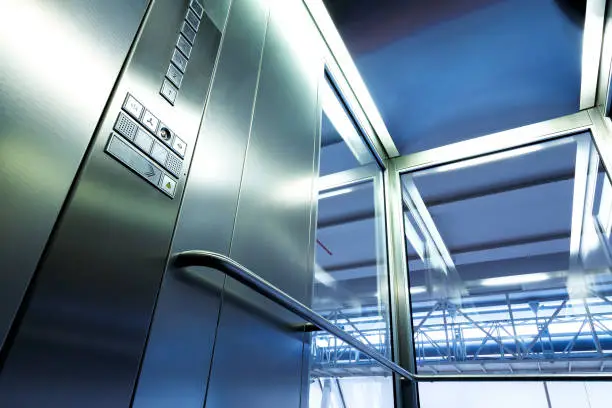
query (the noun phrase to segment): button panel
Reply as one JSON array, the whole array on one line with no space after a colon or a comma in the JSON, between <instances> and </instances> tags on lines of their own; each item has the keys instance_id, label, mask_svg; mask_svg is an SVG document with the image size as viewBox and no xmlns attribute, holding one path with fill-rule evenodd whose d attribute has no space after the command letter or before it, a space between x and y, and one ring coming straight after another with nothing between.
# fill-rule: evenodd
<instances>
[{"instance_id":1,"label":"button panel","mask_svg":"<svg viewBox=\"0 0 612 408\"><path fill-rule=\"evenodd\" d=\"M164 79L160 93L171 105L174 105L178 92L177 88L174 87L171 83L171 82L166 79Z\"/></svg>"},{"instance_id":2,"label":"button panel","mask_svg":"<svg viewBox=\"0 0 612 408\"><path fill-rule=\"evenodd\" d=\"M199 28L200 22L200 18L190 9L189 9L185 18L185 19L196 32Z\"/></svg>"},{"instance_id":3,"label":"button panel","mask_svg":"<svg viewBox=\"0 0 612 408\"><path fill-rule=\"evenodd\" d=\"M200 19L202 18L204 10L197 0L192 0L190 3L190 7L196 14Z\"/></svg>"},{"instance_id":4,"label":"button panel","mask_svg":"<svg viewBox=\"0 0 612 408\"><path fill-rule=\"evenodd\" d=\"M164 167L171 172L174 176L178 178L182 169L182 160L175 155L171 153L167 154L167 159Z\"/></svg>"},{"instance_id":5,"label":"button panel","mask_svg":"<svg viewBox=\"0 0 612 408\"><path fill-rule=\"evenodd\" d=\"M183 22L181 28L181 32L189 42L193 45L195 40L196 35L196 31L186 22Z\"/></svg>"},{"instance_id":6,"label":"button panel","mask_svg":"<svg viewBox=\"0 0 612 408\"><path fill-rule=\"evenodd\" d=\"M188 8L174 49L171 57L171 61L166 73L166 77L163 82L159 93L172 105L174 105L183 80L183 75L186 72L193 45L199 28L201 19L204 13L204 9L198 0L191 0Z\"/></svg>"},{"instance_id":7,"label":"button panel","mask_svg":"<svg viewBox=\"0 0 612 408\"><path fill-rule=\"evenodd\" d=\"M165 174L164 175L161 179L158 186L162 191L168 195L173 198L175 194L176 186L176 181L175 181L171 178Z\"/></svg>"},{"instance_id":8,"label":"button panel","mask_svg":"<svg viewBox=\"0 0 612 408\"><path fill-rule=\"evenodd\" d=\"M166 76L177 88L180 87L183 77L182 73L172 64L171 63L166 74Z\"/></svg>"},{"instance_id":9,"label":"button panel","mask_svg":"<svg viewBox=\"0 0 612 408\"><path fill-rule=\"evenodd\" d=\"M154 160L163 165L165 164L168 157L168 151L161 143L157 142L155 142L152 148L151 152L151 156Z\"/></svg>"},{"instance_id":10,"label":"button panel","mask_svg":"<svg viewBox=\"0 0 612 408\"><path fill-rule=\"evenodd\" d=\"M160 124L157 135L159 139L163 141L166 145L171 146L172 146L173 139L174 135L170 128L163 123L160 123Z\"/></svg>"},{"instance_id":11,"label":"button panel","mask_svg":"<svg viewBox=\"0 0 612 408\"><path fill-rule=\"evenodd\" d=\"M178 38L176 46L185 56L185 57L189 58L191 54L192 47L182 34L178 36Z\"/></svg>"},{"instance_id":12,"label":"button panel","mask_svg":"<svg viewBox=\"0 0 612 408\"><path fill-rule=\"evenodd\" d=\"M173 198L175 193L177 182L173 177L180 178L187 144L179 137L165 124L160 122L158 118L135 99L132 95L128 94L125 102L114 125L114 129L118 134L112 133L105 151L130 168L166 194ZM137 102L140 107L139 124L127 114L136 115L136 111L133 101ZM163 169L157 166L155 162L161 165Z\"/></svg>"},{"instance_id":13,"label":"button panel","mask_svg":"<svg viewBox=\"0 0 612 408\"><path fill-rule=\"evenodd\" d=\"M141 123L146 127L153 133L156 134L159 122L159 121L150 111L146 110L142 118Z\"/></svg>"},{"instance_id":14,"label":"button panel","mask_svg":"<svg viewBox=\"0 0 612 408\"><path fill-rule=\"evenodd\" d=\"M172 145L173 150L178 153L181 157L184 157L186 152L186 148L187 146L185 142L177 136L175 136Z\"/></svg>"},{"instance_id":15,"label":"button panel","mask_svg":"<svg viewBox=\"0 0 612 408\"><path fill-rule=\"evenodd\" d=\"M163 173L165 175L161 169L150 161L146 156L134 148L131 144L121 137L111 132L111 136L108 144L106 148L106 152L113 156L153 185L158 186Z\"/></svg>"},{"instance_id":16,"label":"button panel","mask_svg":"<svg viewBox=\"0 0 612 408\"><path fill-rule=\"evenodd\" d=\"M127 115L123 112L120 112L116 122L115 121L114 129L119 133L130 140L133 140L136 134L138 127L135 121L134 121Z\"/></svg>"},{"instance_id":17,"label":"button panel","mask_svg":"<svg viewBox=\"0 0 612 408\"><path fill-rule=\"evenodd\" d=\"M188 60L178 49L175 49L172 56L171 60L174 65L182 72L184 73L185 72L187 68Z\"/></svg>"},{"instance_id":18,"label":"button panel","mask_svg":"<svg viewBox=\"0 0 612 408\"><path fill-rule=\"evenodd\" d=\"M123 106L124 110L137 120L139 120L142 114L144 109L143 105L138 102L134 97L128 94L125 101Z\"/></svg>"},{"instance_id":19,"label":"button panel","mask_svg":"<svg viewBox=\"0 0 612 408\"><path fill-rule=\"evenodd\" d=\"M144 130L140 128L139 128L136 135L134 142L138 147L146 153L150 153L153 143L153 138Z\"/></svg>"}]
</instances>

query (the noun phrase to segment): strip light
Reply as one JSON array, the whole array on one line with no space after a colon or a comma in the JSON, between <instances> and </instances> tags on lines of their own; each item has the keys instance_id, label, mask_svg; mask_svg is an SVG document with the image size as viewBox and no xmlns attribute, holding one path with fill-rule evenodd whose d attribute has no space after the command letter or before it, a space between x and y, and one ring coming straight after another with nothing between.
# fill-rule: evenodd
<instances>
[{"instance_id":1,"label":"strip light","mask_svg":"<svg viewBox=\"0 0 612 408\"><path fill-rule=\"evenodd\" d=\"M483 286L507 286L531 283L541 282L550 279L550 275L547 273L536 273L532 274L515 275L500 277L483 279L480 284Z\"/></svg>"}]
</instances>

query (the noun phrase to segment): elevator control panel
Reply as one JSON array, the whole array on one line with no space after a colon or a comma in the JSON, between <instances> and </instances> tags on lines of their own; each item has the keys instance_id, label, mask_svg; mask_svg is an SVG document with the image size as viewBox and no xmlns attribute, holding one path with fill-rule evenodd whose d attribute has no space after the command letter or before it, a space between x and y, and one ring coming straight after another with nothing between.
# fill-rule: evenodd
<instances>
[{"instance_id":1,"label":"elevator control panel","mask_svg":"<svg viewBox=\"0 0 612 408\"><path fill-rule=\"evenodd\" d=\"M172 198L174 197L177 182L183 167L183 161L188 145L153 113L144 106L132 94L127 94L124 104L114 124L114 131L111 135L105 151L111 155Z\"/></svg>"},{"instance_id":2,"label":"elevator control panel","mask_svg":"<svg viewBox=\"0 0 612 408\"><path fill-rule=\"evenodd\" d=\"M183 76L186 71L191 53L204 11L203 6L196 0L191 0L183 22L182 21L180 32L171 56L170 63L161 87L160 93L170 104L174 105L177 95L182 83Z\"/></svg>"}]
</instances>

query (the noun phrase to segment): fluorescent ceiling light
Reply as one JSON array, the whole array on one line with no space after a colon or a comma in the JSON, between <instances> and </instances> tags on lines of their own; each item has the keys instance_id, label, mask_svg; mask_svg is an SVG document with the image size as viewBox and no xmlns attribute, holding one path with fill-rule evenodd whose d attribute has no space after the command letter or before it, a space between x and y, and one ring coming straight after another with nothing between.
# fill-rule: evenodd
<instances>
[{"instance_id":1,"label":"fluorescent ceiling light","mask_svg":"<svg viewBox=\"0 0 612 408\"><path fill-rule=\"evenodd\" d=\"M422 286L416 286L410 288L410 292L412 295L424 293L426 292L426 287Z\"/></svg>"},{"instance_id":2,"label":"fluorescent ceiling light","mask_svg":"<svg viewBox=\"0 0 612 408\"><path fill-rule=\"evenodd\" d=\"M483 286L506 286L523 284L528 283L534 283L544 281L550 279L550 275L547 273L535 273L531 274L516 275L500 277L483 279L480 284Z\"/></svg>"}]
</instances>

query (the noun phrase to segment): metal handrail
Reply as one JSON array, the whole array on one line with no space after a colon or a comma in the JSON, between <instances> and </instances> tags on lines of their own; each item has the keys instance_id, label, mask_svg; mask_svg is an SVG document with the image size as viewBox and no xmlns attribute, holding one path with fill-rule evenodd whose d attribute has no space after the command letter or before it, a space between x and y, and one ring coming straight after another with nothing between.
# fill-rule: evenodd
<instances>
[{"instance_id":1,"label":"metal handrail","mask_svg":"<svg viewBox=\"0 0 612 408\"><path fill-rule=\"evenodd\" d=\"M198 250L192 250L179 253L175 255L172 262L174 266L179 268L196 266L213 268L224 273L288 310L321 329L330 333L404 378L414 381L414 375L408 371L385 357L376 350L364 344L317 313L272 284L257 275L239 263L226 256L214 252Z\"/></svg>"},{"instance_id":2,"label":"metal handrail","mask_svg":"<svg viewBox=\"0 0 612 408\"><path fill-rule=\"evenodd\" d=\"M583 381L587 380L612 381L612 375L607 373L529 374L486 374L432 375L413 374L385 357L376 350L364 344L317 313L272 284L257 275L239 263L224 255L209 251L193 250L179 253L173 256L172 263L177 268L200 266L198 267L209 267L224 273L307 321L322 330L327 331L397 374L404 380L419 382L489 381Z\"/></svg>"}]
</instances>

